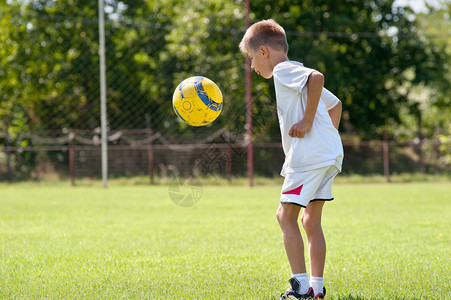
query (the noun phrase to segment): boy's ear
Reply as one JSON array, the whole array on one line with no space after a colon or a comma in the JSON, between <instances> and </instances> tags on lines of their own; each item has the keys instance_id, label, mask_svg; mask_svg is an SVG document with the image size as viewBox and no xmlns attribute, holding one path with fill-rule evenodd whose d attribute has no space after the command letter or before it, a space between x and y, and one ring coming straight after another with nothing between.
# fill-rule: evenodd
<instances>
[{"instance_id":1,"label":"boy's ear","mask_svg":"<svg viewBox=\"0 0 451 300\"><path fill-rule=\"evenodd\" d=\"M269 51L268 47L261 45L259 50L262 55L267 58L269 55Z\"/></svg>"}]
</instances>

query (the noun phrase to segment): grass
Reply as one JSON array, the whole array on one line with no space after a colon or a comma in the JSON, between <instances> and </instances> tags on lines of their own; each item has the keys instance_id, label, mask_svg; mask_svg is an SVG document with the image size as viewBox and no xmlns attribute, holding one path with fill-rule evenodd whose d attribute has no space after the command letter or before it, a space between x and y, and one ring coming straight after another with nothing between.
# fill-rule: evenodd
<instances>
[{"instance_id":1,"label":"grass","mask_svg":"<svg viewBox=\"0 0 451 300\"><path fill-rule=\"evenodd\" d=\"M202 198L195 206L186 208L176 206L169 198L167 185L149 186L112 186L106 190L95 186L20 184L0 185L0 298L103 299L129 298L134 299L276 299L287 287L287 280L290 275L275 214L281 185L269 185L250 189L244 186L216 186L204 185ZM450 281L451 235L451 185L447 182L434 183L358 183L338 183L335 187L335 201L325 205L323 225L328 245L325 279L329 299L451 299Z\"/></svg>"}]
</instances>

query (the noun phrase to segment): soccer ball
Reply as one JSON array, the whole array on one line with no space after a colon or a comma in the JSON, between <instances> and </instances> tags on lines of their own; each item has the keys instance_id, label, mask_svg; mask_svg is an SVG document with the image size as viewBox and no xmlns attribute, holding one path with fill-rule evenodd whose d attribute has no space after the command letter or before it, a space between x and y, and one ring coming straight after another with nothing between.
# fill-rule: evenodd
<instances>
[{"instance_id":1,"label":"soccer ball","mask_svg":"<svg viewBox=\"0 0 451 300\"><path fill-rule=\"evenodd\" d=\"M194 76L186 79L180 83L174 92L172 101L174 111L181 120L192 126L204 126L214 121L218 117L222 110L223 104L223 99L221 91L213 81L205 77L199 76Z\"/></svg>"}]
</instances>

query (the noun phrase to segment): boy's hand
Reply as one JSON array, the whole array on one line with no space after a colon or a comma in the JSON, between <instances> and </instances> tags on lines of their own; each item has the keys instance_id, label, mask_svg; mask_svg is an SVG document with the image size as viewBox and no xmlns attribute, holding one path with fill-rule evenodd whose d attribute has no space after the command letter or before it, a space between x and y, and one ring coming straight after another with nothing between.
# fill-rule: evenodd
<instances>
[{"instance_id":1,"label":"boy's hand","mask_svg":"<svg viewBox=\"0 0 451 300\"><path fill-rule=\"evenodd\" d=\"M311 129L313 123L307 120L303 119L302 120L294 124L289 131L290 138L291 137L303 138L307 132Z\"/></svg>"}]
</instances>

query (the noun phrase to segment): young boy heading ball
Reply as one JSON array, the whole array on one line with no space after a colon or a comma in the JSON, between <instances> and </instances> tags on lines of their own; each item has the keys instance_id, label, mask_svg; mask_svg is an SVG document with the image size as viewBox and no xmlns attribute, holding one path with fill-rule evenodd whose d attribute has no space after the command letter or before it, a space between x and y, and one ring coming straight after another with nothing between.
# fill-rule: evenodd
<instances>
[{"instance_id":1,"label":"young boy heading ball","mask_svg":"<svg viewBox=\"0 0 451 300\"><path fill-rule=\"evenodd\" d=\"M252 62L251 68L266 79L274 77L278 117L281 131L283 148L286 157L281 173L285 178L281 192L281 200L276 215L282 231L284 245L293 276L289 281L291 288L281 295L281 299L292 298L304 299L309 298L324 298L326 291L323 284L323 276L326 252L326 244L321 225L322 209L325 201L333 200L332 187L334 177L340 172L343 158L343 149L338 130L341 114L341 103L337 97L323 87L324 77L319 71L304 67L301 63L289 60L287 56L288 46L284 29L273 20L265 20L253 24L246 32L239 46L241 50L248 55ZM307 236L310 262L310 282L307 274L304 256L304 247L298 223L298 217L302 207L303 209L301 220Z\"/></svg>"}]
</instances>

